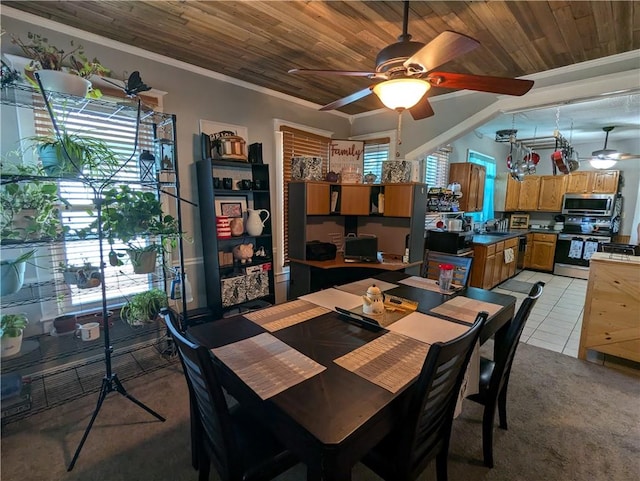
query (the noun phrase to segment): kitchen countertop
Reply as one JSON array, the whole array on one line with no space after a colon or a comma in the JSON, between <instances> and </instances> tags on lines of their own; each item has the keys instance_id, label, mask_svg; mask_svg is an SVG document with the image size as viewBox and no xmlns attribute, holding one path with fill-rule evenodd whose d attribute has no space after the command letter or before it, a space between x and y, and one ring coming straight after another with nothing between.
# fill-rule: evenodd
<instances>
[{"instance_id":1,"label":"kitchen countertop","mask_svg":"<svg viewBox=\"0 0 640 481\"><path fill-rule=\"evenodd\" d=\"M479 245L488 245L510 239L531 233L537 233L558 234L558 232L550 229L511 229L511 230L492 232L488 232L484 234L475 234L473 237L473 243Z\"/></svg>"}]
</instances>

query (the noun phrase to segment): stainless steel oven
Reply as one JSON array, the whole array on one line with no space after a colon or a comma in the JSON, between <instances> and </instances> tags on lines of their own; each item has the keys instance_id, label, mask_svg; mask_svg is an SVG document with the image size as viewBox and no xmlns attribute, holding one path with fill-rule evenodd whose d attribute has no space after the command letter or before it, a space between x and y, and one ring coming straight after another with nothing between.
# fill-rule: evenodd
<instances>
[{"instance_id":1,"label":"stainless steel oven","mask_svg":"<svg viewBox=\"0 0 640 481\"><path fill-rule=\"evenodd\" d=\"M555 253L554 274L585 279L588 279L589 273L589 262L591 255L599 250L602 250L600 244L611 242L611 237L591 234L584 235L572 233L568 234L561 233L558 236Z\"/></svg>"}]
</instances>

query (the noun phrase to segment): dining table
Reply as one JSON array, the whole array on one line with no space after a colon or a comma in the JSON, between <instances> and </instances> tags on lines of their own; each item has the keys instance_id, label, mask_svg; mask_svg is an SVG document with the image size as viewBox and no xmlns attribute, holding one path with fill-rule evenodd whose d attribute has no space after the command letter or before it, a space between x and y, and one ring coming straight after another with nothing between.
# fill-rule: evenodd
<instances>
[{"instance_id":1,"label":"dining table","mask_svg":"<svg viewBox=\"0 0 640 481\"><path fill-rule=\"evenodd\" d=\"M516 297L472 287L463 287L444 294L431 281L392 270L348 286L339 286L260 310L189 327L187 335L210 350L220 373L220 381L227 392L246 408L307 466L307 480L350 481L352 467L401 422L430 343L449 340L456 334L443 335L444 339L438 339L440 330L449 327L452 334L469 328L478 310L490 309L490 314L481 332L480 343L494 337L495 346L500 343L515 313ZM404 318L380 328L356 324L333 308L340 307L361 313L363 288L369 283L381 285L385 296L412 301L414 311ZM417 324L426 337L413 339L411 332ZM411 328L394 332L394 326L411 320Z\"/></svg>"}]
</instances>

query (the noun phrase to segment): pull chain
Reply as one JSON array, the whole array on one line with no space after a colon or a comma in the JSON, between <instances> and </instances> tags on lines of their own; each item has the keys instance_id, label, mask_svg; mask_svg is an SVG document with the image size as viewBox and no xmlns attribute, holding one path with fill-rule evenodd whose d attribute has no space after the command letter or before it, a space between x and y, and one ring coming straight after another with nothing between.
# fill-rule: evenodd
<instances>
[{"instance_id":1,"label":"pull chain","mask_svg":"<svg viewBox=\"0 0 640 481\"><path fill-rule=\"evenodd\" d=\"M397 131L396 152L396 159L399 159L400 155L400 147L402 143L402 110L398 110L398 124Z\"/></svg>"}]
</instances>

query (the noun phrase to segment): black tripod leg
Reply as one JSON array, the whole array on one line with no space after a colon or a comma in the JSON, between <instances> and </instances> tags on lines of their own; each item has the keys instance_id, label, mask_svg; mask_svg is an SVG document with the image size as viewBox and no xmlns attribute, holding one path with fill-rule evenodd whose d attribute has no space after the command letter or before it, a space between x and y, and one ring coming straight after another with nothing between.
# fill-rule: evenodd
<instances>
[{"instance_id":1,"label":"black tripod leg","mask_svg":"<svg viewBox=\"0 0 640 481\"><path fill-rule=\"evenodd\" d=\"M112 379L115 384L115 388L118 392L143 409L162 422L166 421L166 419L145 405L129 394L128 394L126 390L119 380L116 374L112 375Z\"/></svg>"},{"instance_id":2,"label":"black tripod leg","mask_svg":"<svg viewBox=\"0 0 640 481\"><path fill-rule=\"evenodd\" d=\"M101 389L98 397L97 404L90 421L79 444L77 448L70 464L67 470L69 473L73 468L75 464L95 420L98 414L102 404L107 394L113 390L111 386L110 381L107 377L104 377L102 383Z\"/></svg>"}]
</instances>

